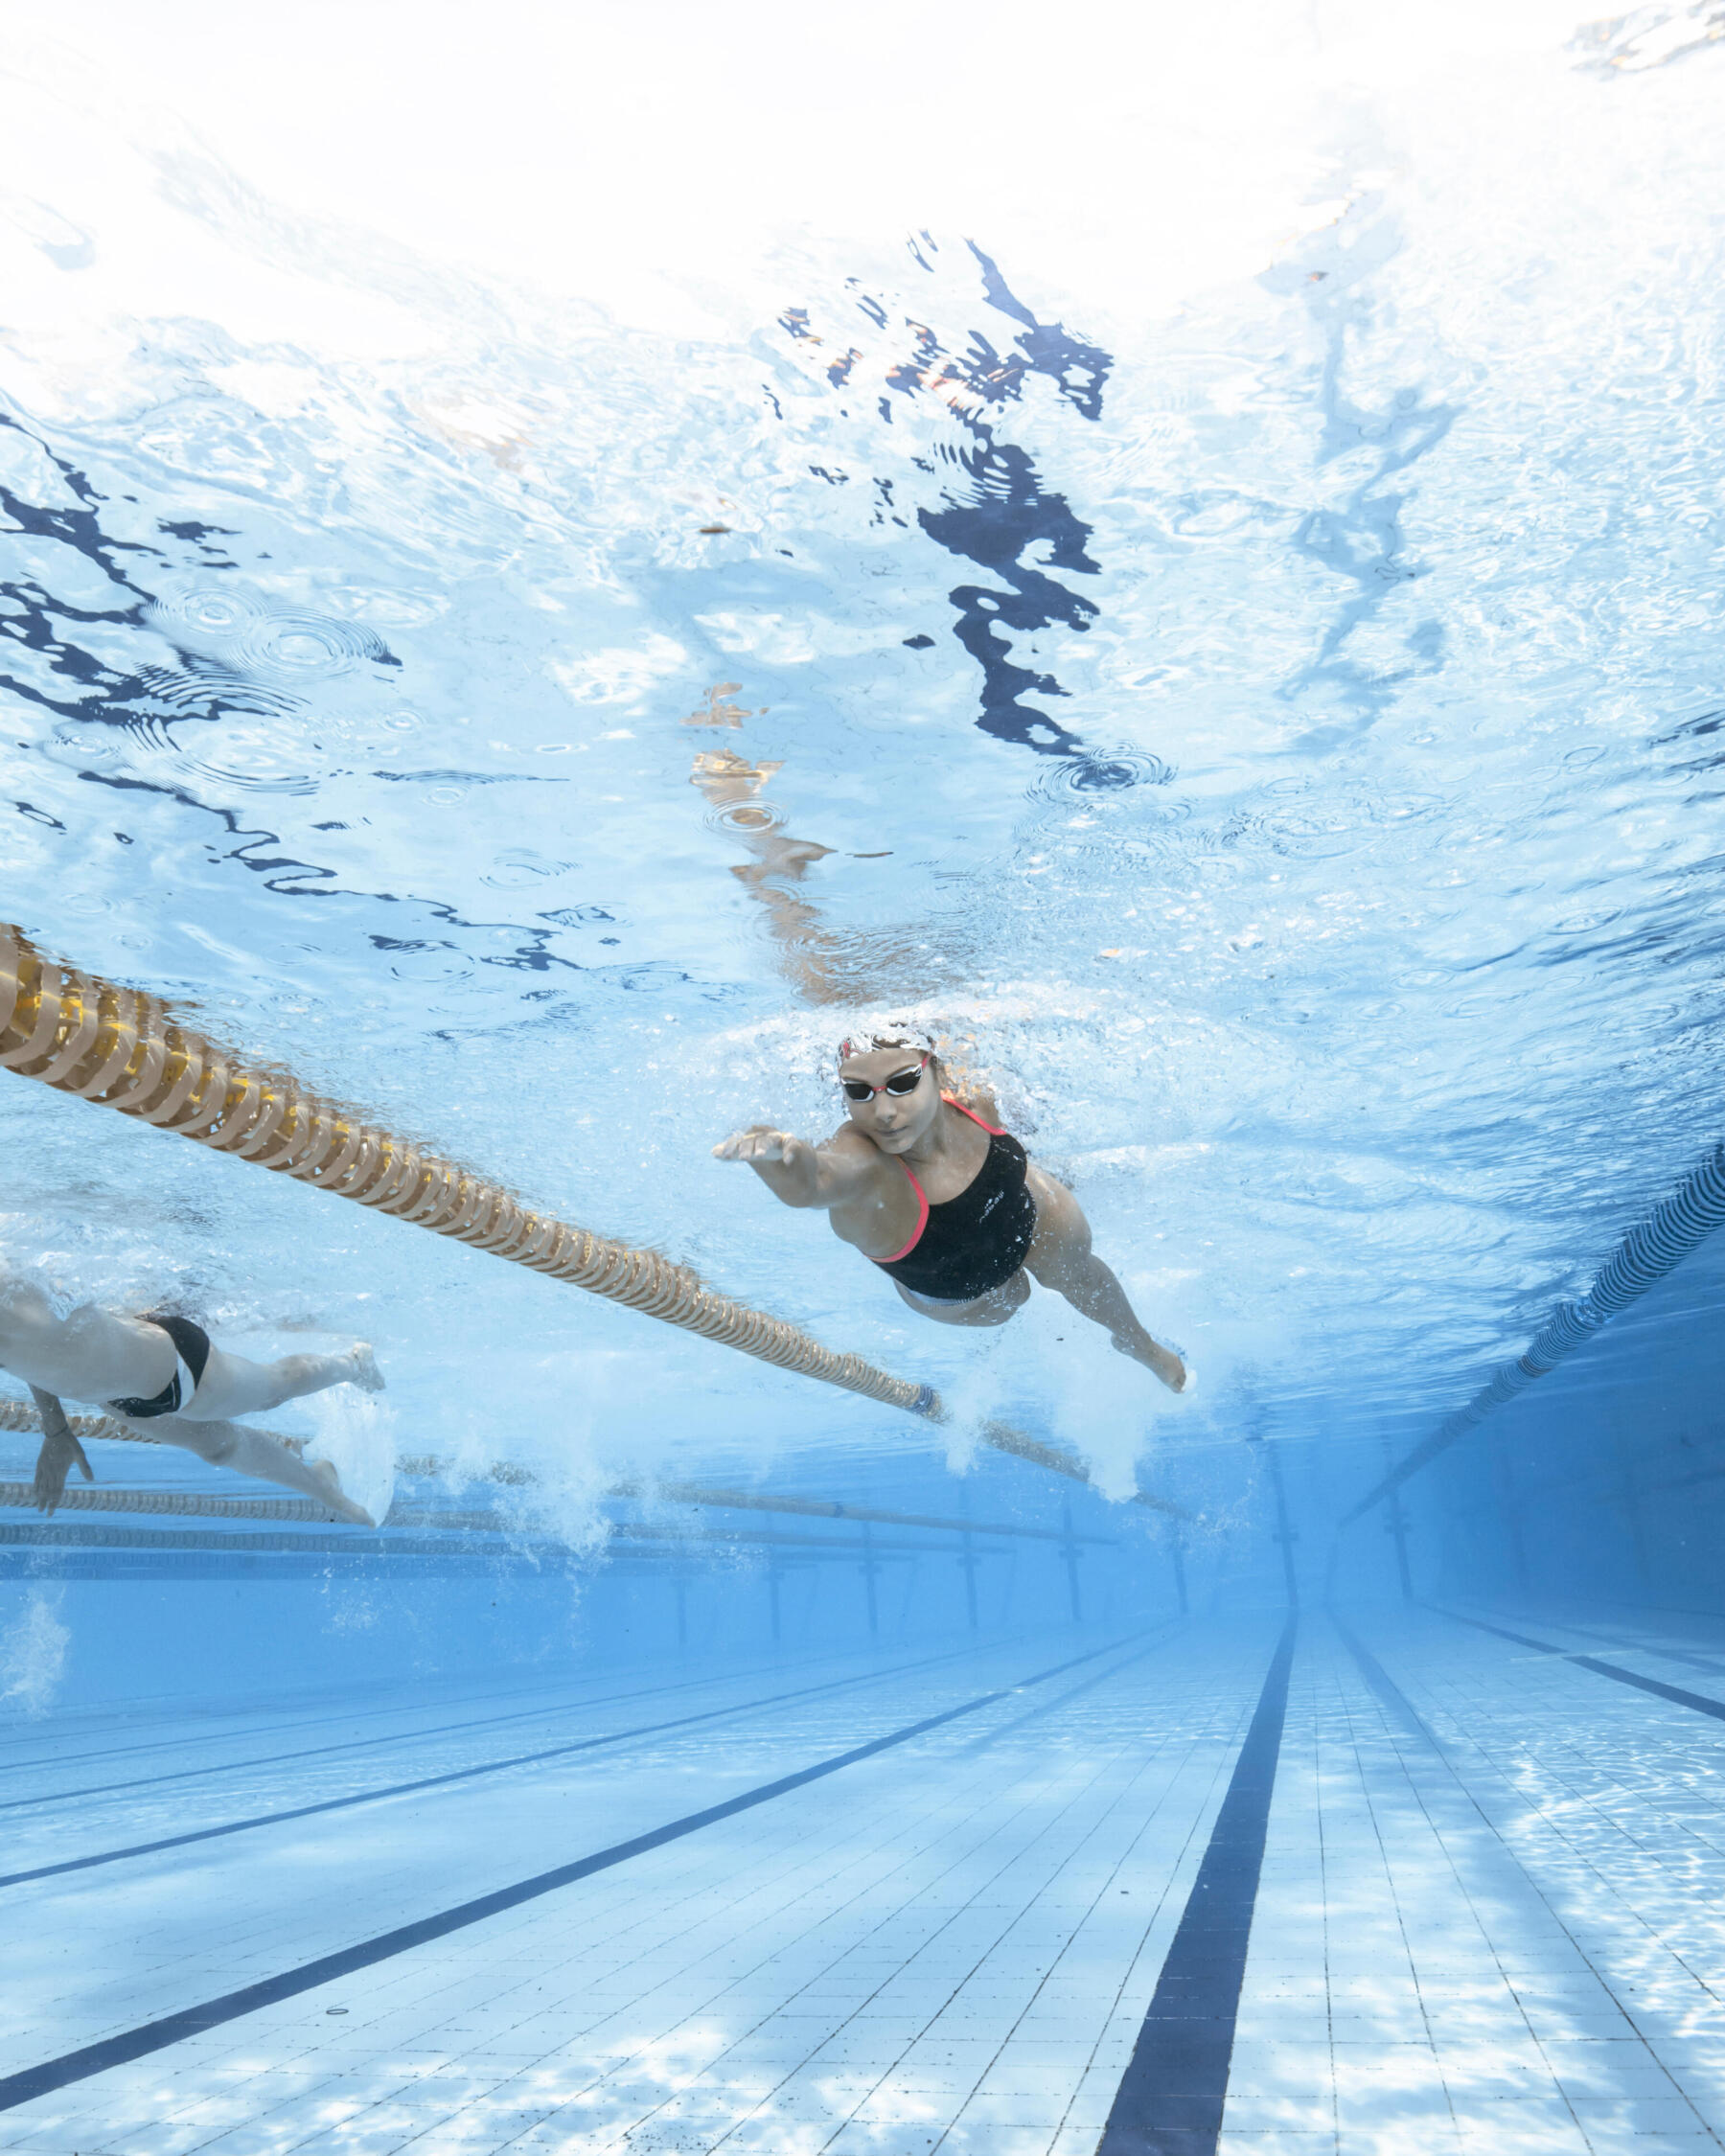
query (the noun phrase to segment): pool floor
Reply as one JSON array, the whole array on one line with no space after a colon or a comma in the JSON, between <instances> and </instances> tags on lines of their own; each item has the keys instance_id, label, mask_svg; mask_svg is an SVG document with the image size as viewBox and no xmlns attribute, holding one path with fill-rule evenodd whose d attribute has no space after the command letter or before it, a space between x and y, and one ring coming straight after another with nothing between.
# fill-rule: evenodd
<instances>
[{"instance_id":1,"label":"pool floor","mask_svg":"<svg viewBox=\"0 0 1725 2156\"><path fill-rule=\"evenodd\" d=\"M67 2156L311 2150L877 2151L877 2156L1244 2152L1693 2150L1725 2145L1725 1911L1705 1882L1720 1852L1725 1627L1672 1614L1567 1627L1558 1612L1473 1607L1302 1615L1277 1693L1281 1614L819 1658L437 1686L250 1710L76 1713L23 1727L5 1771L5 2074L58 2064L42 2083L9 2082L0 2147Z\"/></svg>"}]
</instances>

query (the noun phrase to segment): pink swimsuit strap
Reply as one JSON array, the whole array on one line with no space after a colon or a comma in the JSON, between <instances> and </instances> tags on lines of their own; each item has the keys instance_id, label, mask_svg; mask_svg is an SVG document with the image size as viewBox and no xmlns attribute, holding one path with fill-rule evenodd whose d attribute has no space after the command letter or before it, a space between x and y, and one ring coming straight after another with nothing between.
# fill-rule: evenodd
<instances>
[{"instance_id":1,"label":"pink swimsuit strap","mask_svg":"<svg viewBox=\"0 0 1725 2156\"><path fill-rule=\"evenodd\" d=\"M930 1203L919 1181L906 1160L901 1159L900 1163L916 1194L919 1204L919 1216L915 1230L905 1246L886 1258L874 1262L890 1265L905 1257L917 1246L927 1226L930 1210ZM1004 1132L987 1124L983 1119L952 1096L944 1093L940 1096L944 1102L971 1119L992 1135L1005 1135Z\"/></svg>"},{"instance_id":2,"label":"pink swimsuit strap","mask_svg":"<svg viewBox=\"0 0 1725 2156\"><path fill-rule=\"evenodd\" d=\"M953 1096L943 1093L941 1097L946 1104L953 1107L978 1124L992 1135L1006 1135L1003 1130L988 1124L978 1115Z\"/></svg>"}]
</instances>

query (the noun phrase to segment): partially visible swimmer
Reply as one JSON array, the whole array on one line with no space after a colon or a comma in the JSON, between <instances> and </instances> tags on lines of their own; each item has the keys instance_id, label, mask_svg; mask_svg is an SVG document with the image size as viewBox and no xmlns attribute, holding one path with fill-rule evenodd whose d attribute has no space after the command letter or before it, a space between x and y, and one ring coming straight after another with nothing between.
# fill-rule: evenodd
<instances>
[{"instance_id":1,"label":"partially visible swimmer","mask_svg":"<svg viewBox=\"0 0 1725 2156\"><path fill-rule=\"evenodd\" d=\"M331 1462L304 1460L295 1442L226 1419L264 1411L346 1382L376 1393L385 1386L370 1346L362 1342L338 1355L295 1354L263 1365L222 1350L196 1321L175 1315L130 1316L84 1305L59 1319L44 1293L32 1282L0 1275L0 1365L28 1384L43 1419L44 1438L34 1473L34 1499L39 1511L54 1512L74 1464L92 1482L90 1465L59 1405L64 1397L94 1404L126 1420L148 1424L150 1437L190 1450L208 1462L297 1490L353 1524L376 1525L369 1513L347 1498Z\"/></svg>"},{"instance_id":2,"label":"partially visible swimmer","mask_svg":"<svg viewBox=\"0 0 1725 2156\"><path fill-rule=\"evenodd\" d=\"M1029 1160L1022 1144L1002 1129L993 1094L972 1087L968 1103L942 1088L942 1067L932 1042L901 1033L847 1038L839 1048L839 1072L850 1121L820 1147L769 1126L752 1126L713 1148L716 1158L746 1162L786 1205L827 1211L833 1231L889 1274L906 1305L939 1323L991 1327L1006 1322L1029 1298L1029 1278L1064 1296L1076 1310L1107 1330L1116 1349L1143 1365L1174 1392L1190 1390L1192 1375L1179 1355L1156 1341L1136 1317L1115 1273L1092 1250L1090 1226L1071 1193Z\"/></svg>"}]
</instances>

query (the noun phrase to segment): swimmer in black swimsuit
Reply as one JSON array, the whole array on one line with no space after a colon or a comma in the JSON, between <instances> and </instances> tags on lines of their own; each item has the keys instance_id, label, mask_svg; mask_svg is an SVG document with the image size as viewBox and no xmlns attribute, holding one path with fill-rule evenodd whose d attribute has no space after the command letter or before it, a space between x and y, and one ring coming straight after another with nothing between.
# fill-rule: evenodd
<instances>
[{"instance_id":1,"label":"swimmer in black swimsuit","mask_svg":"<svg viewBox=\"0 0 1725 2156\"><path fill-rule=\"evenodd\" d=\"M86 1305L59 1318L45 1294L31 1281L0 1274L0 1365L28 1384L44 1417L44 1438L35 1477L35 1502L52 1513L73 1464L93 1480L88 1462L58 1405L62 1398L83 1401L148 1427L150 1436L194 1451L208 1461L293 1488L325 1503L340 1517L374 1524L342 1491L336 1472L328 1461L305 1461L289 1442L230 1421L346 1382L374 1392L384 1384L370 1346L362 1343L339 1355L295 1354L261 1365L218 1347L196 1321L164 1313L139 1318Z\"/></svg>"},{"instance_id":2,"label":"swimmer in black swimsuit","mask_svg":"<svg viewBox=\"0 0 1725 2156\"><path fill-rule=\"evenodd\" d=\"M1030 1278L1063 1295L1079 1312L1107 1329L1116 1349L1142 1364L1174 1391L1190 1389L1190 1372L1178 1355L1153 1339L1136 1317L1114 1272L1092 1250L1090 1227L1071 1193L1029 1161L1020 1142L1000 1128L993 1099L977 1093L975 1109L941 1089L939 1062L931 1045L890 1035L843 1042L839 1068L851 1120L820 1148L764 1125L734 1135L713 1149L717 1158L747 1162L786 1204L827 1210L834 1231L886 1272L906 1304L939 1322L970 1326L1001 1325L1028 1299Z\"/></svg>"}]
</instances>

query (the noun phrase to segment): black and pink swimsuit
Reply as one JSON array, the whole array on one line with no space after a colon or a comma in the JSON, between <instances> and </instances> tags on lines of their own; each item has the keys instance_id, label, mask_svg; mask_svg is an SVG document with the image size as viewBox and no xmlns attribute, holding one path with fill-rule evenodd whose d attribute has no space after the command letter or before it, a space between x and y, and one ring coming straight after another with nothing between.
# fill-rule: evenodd
<instances>
[{"instance_id":1,"label":"black and pink swimsuit","mask_svg":"<svg viewBox=\"0 0 1725 2156\"><path fill-rule=\"evenodd\" d=\"M908 1292L934 1300L969 1303L1003 1285L1022 1268L1035 1232L1038 1212L1026 1183L1027 1156L1018 1139L987 1123L949 1095L941 1097L989 1134L989 1150L975 1179L951 1200L932 1204L908 1162L900 1161L919 1201L920 1216L916 1229L903 1249L889 1257L874 1261Z\"/></svg>"}]
</instances>

